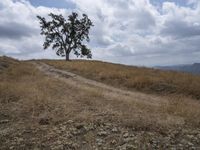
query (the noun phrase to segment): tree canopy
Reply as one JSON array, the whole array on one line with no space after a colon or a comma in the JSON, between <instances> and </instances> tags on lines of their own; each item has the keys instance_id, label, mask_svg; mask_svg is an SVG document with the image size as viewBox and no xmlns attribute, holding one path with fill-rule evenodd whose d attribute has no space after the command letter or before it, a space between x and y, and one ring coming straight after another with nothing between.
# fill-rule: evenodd
<instances>
[{"instance_id":1,"label":"tree canopy","mask_svg":"<svg viewBox=\"0 0 200 150\"><path fill-rule=\"evenodd\" d=\"M79 18L77 13L73 12L70 16L69 14L67 21L62 15L58 15L51 13L48 15L51 19L52 20L48 21L44 17L38 16L37 17L41 26L41 35L45 35L45 41L43 45L44 49L46 49L51 46L55 50L57 55L61 56L66 58L66 60L69 60L69 55L72 50L76 56L81 56L79 57L87 56L87 58L92 58L91 50L85 45L85 43L90 41L89 35L89 31L93 24L86 14L82 14L82 18Z\"/></svg>"}]
</instances>

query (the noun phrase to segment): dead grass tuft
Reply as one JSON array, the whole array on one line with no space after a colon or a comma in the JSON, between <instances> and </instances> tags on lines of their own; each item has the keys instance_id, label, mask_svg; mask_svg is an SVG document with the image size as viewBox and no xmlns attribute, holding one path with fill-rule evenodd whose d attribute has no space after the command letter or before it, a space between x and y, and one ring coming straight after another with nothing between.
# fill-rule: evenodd
<instances>
[{"instance_id":1,"label":"dead grass tuft","mask_svg":"<svg viewBox=\"0 0 200 150\"><path fill-rule=\"evenodd\" d=\"M168 114L172 116L177 116L183 119L184 123L189 125L198 126L200 125L200 120L199 116L200 112L200 106L199 102L195 101L196 100L186 98L182 96L177 96L173 97L170 97L167 104L163 106L163 110Z\"/></svg>"}]
</instances>

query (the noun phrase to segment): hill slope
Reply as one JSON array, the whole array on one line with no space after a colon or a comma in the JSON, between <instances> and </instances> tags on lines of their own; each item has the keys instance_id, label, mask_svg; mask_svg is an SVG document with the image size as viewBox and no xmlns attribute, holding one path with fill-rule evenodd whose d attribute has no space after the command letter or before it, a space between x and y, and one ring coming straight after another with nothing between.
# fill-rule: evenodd
<instances>
[{"instance_id":1,"label":"hill slope","mask_svg":"<svg viewBox=\"0 0 200 150\"><path fill-rule=\"evenodd\" d=\"M200 102L186 97L178 96L158 96L132 91L123 90L91 80L67 71L60 70L37 61L31 62L22 62L7 58L2 58L0 61L6 63L0 73L1 80L0 85L0 149L90 149L157 149L182 148L186 149L191 148L196 149L200 144L200 131L199 127L200 121ZM91 62L83 62L87 64L94 64ZM74 65L78 62L69 62Z\"/></svg>"},{"instance_id":2,"label":"hill slope","mask_svg":"<svg viewBox=\"0 0 200 150\"><path fill-rule=\"evenodd\" d=\"M200 99L200 76L188 74L189 73L181 73L170 71L164 71L156 69L152 69L141 67L127 66L108 63L96 61L80 61L75 61L68 62L62 61L44 61L44 62L57 68L70 71L91 79L98 81L120 88L133 91L139 91L151 94L164 95L180 95L188 97L192 97L196 99Z\"/></svg>"}]
</instances>

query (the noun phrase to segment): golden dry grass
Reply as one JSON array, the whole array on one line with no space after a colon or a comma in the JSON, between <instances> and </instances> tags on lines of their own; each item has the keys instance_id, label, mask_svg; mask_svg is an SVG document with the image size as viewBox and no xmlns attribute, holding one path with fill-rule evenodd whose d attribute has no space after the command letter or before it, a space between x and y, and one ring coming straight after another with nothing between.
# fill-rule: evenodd
<instances>
[{"instance_id":1,"label":"golden dry grass","mask_svg":"<svg viewBox=\"0 0 200 150\"><path fill-rule=\"evenodd\" d=\"M141 67L128 66L95 61L74 60L69 62L63 61L51 61L47 60L43 61L57 68L74 72L85 77L99 81L113 86L130 90L135 90L143 92L148 93L163 95L182 95L187 97L191 97L196 99L200 99L200 76L196 75L192 75L187 73L181 73L170 71L162 71L160 70Z\"/></svg>"},{"instance_id":2,"label":"golden dry grass","mask_svg":"<svg viewBox=\"0 0 200 150\"><path fill-rule=\"evenodd\" d=\"M31 64L27 62L22 62L14 60L8 58L4 58L4 62L7 62L8 67L1 69L0 98L1 114L7 114L11 119L18 120L22 120L34 123L38 123L41 118L48 118L50 122L54 123L59 121L72 119L86 121L105 120L105 118L129 126L134 125L145 126L154 125L151 127L164 126L173 126L179 124L197 126L200 124L199 114L200 116L200 105L198 101L182 96L177 96L175 95L166 97L169 100L158 107L150 106L142 102L131 100L125 101L123 95L122 97L114 98L105 97L101 90L90 87L85 87L81 89L80 88L66 83L61 80L46 76ZM124 67L111 64L106 64L98 62L91 62L79 61L67 62L67 63L58 61L54 62L49 62L65 68L71 66L71 70L75 69L76 67L82 72L86 71L88 66L91 70L94 66L94 75L91 71L91 76L98 80L102 80L102 76L106 78L104 80L107 84L107 80L112 78L116 79L117 73L120 72L116 81L117 82L109 81L119 87L118 80L125 80L127 83L126 78L121 78L126 74L127 78L131 79L128 73L129 72L133 74L139 74L139 70L142 70L145 78L147 72L151 73L155 71L161 73L165 73L155 70L151 70L140 68ZM105 71L109 74L101 71L107 68L113 71ZM87 65L87 67L80 67L82 63ZM179 74L185 77L188 74ZM105 65L102 69L100 65ZM126 84L122 82L121 86ZM99 67L95 67L97 63ZM161 76L158 80L162 80ZM90 62L93 67L90 67ZM171 72L166 72L171 75Z\"/></svg>"},{"instance_id":3,"label":"golden dry grass","mask_svg":"<svg viewBox=\"0 0 200 150\"><path fill-rule=\"evenodd\" d=\"M43 73L36 69L34 65L28 62L22 62L7 58L0 58L0 62L6 62L7 66L1 69L0 76L1 80L0 85L0 120L8 119L10 123L5 126L0 126L2 130L7 128L12 129L10 134L11 138L15 135L15 132L22 132L26 129L32 128L35 130L41 127L41 120L45 121L44 123L48 125L45 130L51 132L56 125L69 120L72 120L77 123L79 122L92 123L108 123L117 124L122 127L133 129L139 132L140 131L154 132L166 135L169 129L176 129L177 126L186 129L197 129L200 124L200 105L199 101L182 96L175 95L167 97L167 102L159 106L155 106L132 99L125 99L125 97L108 97L104 95L103 90L88 86L83 87L70 84L67 81L54 78L51 76L44 75ZM107 71L110 76L115 76L117 72L120 72L118 76L120 78L125 75L120 71L119 71L117 65L108 64L109 66L104 65L106 69L112 66L115 74L110 73ZM78 66L82 63L90 64L89 62L76 61L74 62L65 63L64 68L71 64L71 67ZM35 137L39 138L39 142L41 142L44 133L39 133L39 130L38 133L29 135L30 139ZM106 73L98 72L105 69L96 69L92 75L107 77ZM0 145L5 144L5 140L0 137ZM64 63L57 61L55 65L61 65ZM128 77L128 67L124 67ZM91 139L89 132L86 138ZM53 137L60 137L56 133ZM101 62L91 62L92 65L97 63ZM94 78L101 81L102 79L96 77ZM116 86L120 86L118 84L112 83ZM50 64L54 64L53 60ZM139 70L135 72L139 74ZM86 68L81 71L85 71L87 67ZM124 66L118 66L122 68ZM155 70L149 70L150 72ZM105 81L109 79L104 79Z\"/></svg>"}]
</instances>

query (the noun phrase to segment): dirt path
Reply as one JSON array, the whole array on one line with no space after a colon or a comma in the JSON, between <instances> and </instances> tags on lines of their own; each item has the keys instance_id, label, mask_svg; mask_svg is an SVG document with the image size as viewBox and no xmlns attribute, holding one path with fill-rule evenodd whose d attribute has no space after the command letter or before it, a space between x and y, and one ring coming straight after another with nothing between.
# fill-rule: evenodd
<instances>
[{"instance_id":1,"label":"dirt path","mask_svg":"<svg viewBox=\"0 0 200 150\"><path fill-rule=\"evenodd\" d=\"M138 92L136 92L128 91L116 88L99 82L85 78L81 76L65 70L66 71L58 69L57 69L52 66L46 64L42 62L33 62L33 63L39 70L43 72L47 75L63 80L69 84L77 87L83 89L87 89L94 90L98 91L105 96L108 97L126 100L140 102L144 103L148 105L159 106L162 102L162 104L167 102L162 96L162 98L158 96L150 95ZM162 100L162 101L160 100L161 98Z\"/></svg>"}]
</instances>

